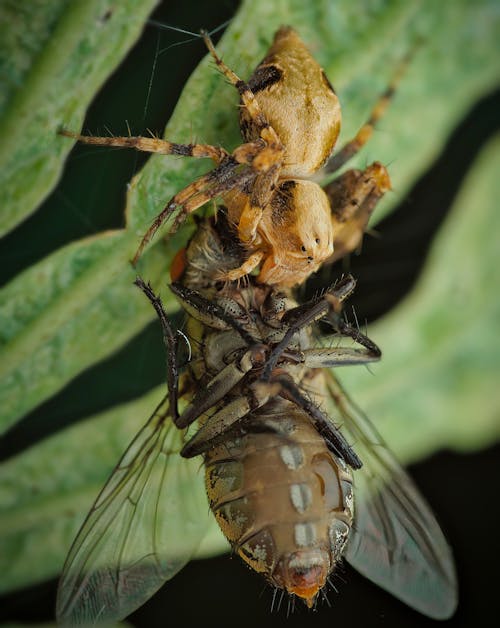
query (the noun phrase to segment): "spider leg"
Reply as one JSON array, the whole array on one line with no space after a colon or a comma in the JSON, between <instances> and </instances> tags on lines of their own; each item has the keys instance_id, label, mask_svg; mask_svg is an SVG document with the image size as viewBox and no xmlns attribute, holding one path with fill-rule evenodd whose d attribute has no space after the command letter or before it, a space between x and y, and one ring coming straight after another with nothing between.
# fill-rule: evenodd
<instances>
[{"instance_id":1,"label":"spider leg","mask_svg":"<svg viewBox=\"0 0 500 628\"><path fill-rule=\"evenodd\" d=\"M222 273L219 275L215 275L215 280L230 281L236 281L249 274L257 267L262 260L265 254L263 250L260 250L253 253L237 268L232 269L226 273Z\"/></svg>"},{"instance_id":2,"label":"spider leg","mask_svg":"<svg viewBox=\"0 0 500 628\"><path fill-rule=\"evenodd\" d=\"M180 144L153 137L129 136L105 137L86 136L69 131L62 128L59 132L61 135L75 139L84 144L128 148L133 148L139 151L167 155L189 156L197 158L210 158L219 165L229 154L223 148L205 144Z\"/></svg>"},{"instance_id":3,"label":"spider leg","mask_svg":"<svg viewBox=\"0 0 500 628\"><path fill-rule=\"evenodd\" d=\"M249 415L253 411L264 405L281 390L279 385L259 382L254 382L254 384L248 387L246 393L230 400L224 400L223 406L214 413L210 418L193 436L182 449L181 455L188 458L200 455L216 445L225 438L228 432Z\"/></svg>"},{"instance_id":4,"label":"spider leg","mask_svg":"<svg viewBox=\"0 0 500 628\"><path fill-rule=\"evenodd\" d=\"M203 38L208 49L219 69L230 82L237 89L240 96L242 105L245 107L253 122L259 132L259 136L268 143L275 143L281 147L281 143L276 133L265 116L262 112L255 96L247 83L238 77L224 62L218 55L212 42L207 32L202 31Z\"/></svg>"},{"instance_id":5,"label":"spider leg","mask_svg":"<svg viewBox=\"0 0 500 628\"><path fill-rule=\"evenodd\" d=\"M256 236L258 226L262 218L265 208L269 203L274 190L274 187L278 179L279 170L277 164L269 170L259 175L255 179L251 195L247 198L240 215L238 225L238 234L240 241L244 244L249 244L253 242Z\"/></svg>"},{"instance_id":6,"label":"spider leg","mask_svg":"<svg viewBox=\"0 0 500 628\"><path fill-rule=\"evenodd\" d=\"M392 79L385 91L380 95L367 120L359 130L354 138L349 141L328 161L323 170L324 173L329 173L337 171L361 149L369 140L372 136L376 125L386 112L399 84L414 53L416 49L412 48L408 55L400 62Z\"/></svg>"},{"instance_id":7,"label":"spider leg","mask_svg":"<svg viewBox=\"0 0 500 628\"><path fill-rule=\"evenodd\" d=\"M220 164L220 165L187 186L173 197L156 217L146 232L141 241L132 262L135 265L146 247L160 227L177 211L178 213L172 225L170 233L174 233L188 215L215 197L222 195L229 190L241 187L255 175L249 170L238 172L235 170L240 166L230 156Z\"/></svg>"},{"instance_id":8,"label":"spider leg","mask_svg":"<svg viewBox=\"0 0 500 628\"><path fill-rule=\"evenodd\" d=\"M251 120L251 125L254 131L263 142L259 149L258 140L241 146L234 151L233 156L238 161L248 163L256 172L257 176L252 194L240 210L238 218L238 234L241 241L245 244L251 243L255 238L258 225L262 217L263 211L269 200L274 186L278 178L279 168L284 156L284 147L276 132L262 111L254 94L247 83L239 78L223 61L218 55L208 34L204 31L203 36L207 47L220 70L238 91L242 106Z\"/></svg>"},{"instance_id":9,"label":"spider leg","mask_svg":"<svg viewBox=\"0 0 500 628\"><path fill-rule=\"evenodd\" d=\"M333 239L333 255L327 260L331 263L358 249L361 244L369 219L377 203L384 194L391 189L391 182L386 168L380 162L375 162L363 170L348 170L323 189L329 198L332 211Z\"/></svg>"}]
</instances>

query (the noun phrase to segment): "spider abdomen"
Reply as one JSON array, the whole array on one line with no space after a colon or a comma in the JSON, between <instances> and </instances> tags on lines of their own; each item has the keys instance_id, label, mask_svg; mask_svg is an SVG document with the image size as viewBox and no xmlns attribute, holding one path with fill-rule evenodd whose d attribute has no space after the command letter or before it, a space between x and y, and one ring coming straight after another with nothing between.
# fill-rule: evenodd
<instances>
[{"instance_id":1,"label":"spider abdomen","mask_svg":"<svg viewBox=\"0 0 500 628\"><path fill-rule=\"evenodd\" d=\"M327 161L334 147L340 131L341 113L339 101L324 72L295 31L288 27L282 27L276 34L273 42L266 56L255 70L248 83L262 111L285 147L284 159L280 175L282 178L311 176ZM240 108L240 124L242 135L247 142L259 138L259 129L245 107Z\"/></svg>"}]
</instances>

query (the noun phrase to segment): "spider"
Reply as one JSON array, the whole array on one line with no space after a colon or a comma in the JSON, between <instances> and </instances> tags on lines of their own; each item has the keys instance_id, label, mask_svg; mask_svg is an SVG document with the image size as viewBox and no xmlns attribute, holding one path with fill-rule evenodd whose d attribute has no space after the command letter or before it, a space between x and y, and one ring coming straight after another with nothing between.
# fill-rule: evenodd
<instances>
[{"instance_id":1,"label":"spider","mask_svg":"<svg viewBox=\"0 0 500 628\"><path fill-rule=\"evenodd\" d=\"M328 162L340 132L341 114L339 101L323 70L312 56L294 29L282 26L276 33L269 51L247 82L240 79L219 57L207 33L202 33L205 43L219 69L238 91L240 98L240 128L244 142L230 153L221 147L205 144L179 144L152 137L101 137L85 136L62 129L62 134L88 144L133 148L145 152L213 159L215 167L177 193L154 220L144 236L133 260L134 265L159 228L175 213L170 232L175 231L188 215L212 199L222 199L230 223L236 226L236 233L247 254L241 265L222 274L218 279L235 281L259 268L257 282L284 287L300 284L326 261L332 262L359 248L369 218L377 202L391 187L388 171L381 163L375 162L363 170L350 169L323 188L311 179L326 163L325 172L334 172L344 165L370 138L375 124L385 111L394 91L394 82L380 98L367 121L355 136Z\"/></svg>"}]
</instances>

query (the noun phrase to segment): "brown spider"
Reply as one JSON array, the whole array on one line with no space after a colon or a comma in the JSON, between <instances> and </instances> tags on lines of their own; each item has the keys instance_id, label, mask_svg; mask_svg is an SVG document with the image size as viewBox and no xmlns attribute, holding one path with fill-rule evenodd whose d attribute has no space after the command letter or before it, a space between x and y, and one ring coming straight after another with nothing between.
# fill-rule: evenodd
<instances>
[{"instance_id":1,"label":"brown spider","mask_svg":"<svg viewBox=\"0 0 500 628\"><path fill-rule=\"evenodd\" d=\"M363 170L349 170L323 188L310 179L329 160L340 130L341 114L339 101L323 70L314 59L296 32L291 27L280 27L268 52L247 83L240 79L218 56L208 35L203 34L206 45L220 70L237 89L240 96L240 127L244 142L231 153L220 147L203 144L179 144L155 138L137 137L94 137L75 134L65 130L61 133L87 144L135 148L145 152L213 159L216 167L177 193L153 222L143 238L133 261L137 261L144 249L161 225L177 211L170 231L175 231L187 215L212 199L220 198L227 209L229 222L236 226L239 239L247 252L247 257L240 266L225 273L220 279L237 280L260 266L258 282L285 287L300 284L326 260L334 261L359 247L370 215L379 199L391 186L386 168L377 161ZM356 135L330 161L324 170L332 173L344 165L370 138L375 124L384 112L394 91L394 83L380 98L367 121Z\"/></svg>"}]
</instances>

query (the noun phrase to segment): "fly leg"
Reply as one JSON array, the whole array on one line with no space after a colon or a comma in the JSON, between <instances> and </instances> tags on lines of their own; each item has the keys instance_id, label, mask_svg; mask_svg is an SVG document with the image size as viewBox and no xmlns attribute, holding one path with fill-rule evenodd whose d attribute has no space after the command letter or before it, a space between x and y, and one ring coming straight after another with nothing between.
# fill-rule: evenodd
<instances>
[{"instance_id":1,"label":"fly leg","mask_svg":"<svg viewBox=\"0 0 500 628\"><path fill-rule=\"evenodd\" d=\"M203 414L222 400L243 378L250 370L261 367L264 363L266 358L265 347L257 342L237 319L245 317L247 313L235 302L227 303L227 310L218 304L208 300L198 292L178 283L173 283L170 287L181 303L185 311L206 325L221 329L232 328L239 333L248 348L243 353L239 360L234 360L219 372L196 396L178 418L176 423L179 428L187 427Z\"/></svg>"},{"instance_id":2,"label":"fly leg","mask_svg":"<svg viewBox=\"0 0 500 628\"><path fill-rule=\"evenodd\" d=\"M150 285L145 283L140 277L137 277L134 284L139 287L151 302L159 318L161 324L163 335L163 339L166 350L167 382L169 403L169 410L174 422L177 422L179 416L178 411L178 386L179 376L177 363L176 359L178 339L172 328L165 311L161 300L153 291Z\"/></svg>"},{"instance_id":3,"label":"fly leg","mask_svg":"<svg viewBox=\"0 0 500 628\"><path fill-rule=\"evenodd\" d=\"M344 347L328 348L309 349L302 352L303 359L300 362L309 368L328 368L340 366L366 364L380 360L380 350L374 352L369 350Z\"/></svg>"},{"instance_id":4,"label":"fly leg","mask_svg":"<svg viewBox=\"0 0 500 628\"><path fill-rule=\"evenodd\" d=\"M329 321L336 330L341 338L350 338L363 348L354 348L341 346L335 347L331 347L315 348L303 350L297 355L297 363L301 363L310 368L327 368L341 366L371 363L379 360L381 356L381 349L369 338L360 332L358 328L351 325L342 318L335 315L334 319Z\"/></svg>"},{"instance_id":5,"label":"fly leg","mask_svg":"<svg viewBox=\"0 0 500 628\"><path fill-rule=\"evenodd\" d=\"M224 368L203 388L196 394L193 400L180 415L176 422L177 427L182 428L187 427L196 420L203 414L222 400L236 385L240 383L246 373L255 368L261 364L263 356L261 347L256 345L244 353L240 360L231 362Z\"/></svg>"},{"instance_id":6,"label":"fly leg","mask_svg":"<svg viewBox=\"0 0 500 628\"><path fill-rule=\"evenodd\" d=\"M282 323L289 326L282 339L274 348L270 355L263 372L262 377L263 381L269 381L272 372L284 352L288 347L294 335L302 329L323 318L330 313L337 319L339 324L341 319L338 315L343 301L353 292L356 282L352 276L348 276L342 280L330 291L321 297L313 299L305 304L289 310L282 318Z\"/></svg>"},{"instance_id":7,"label":"fly leg","mask_svg":"<svg viewBox=\"0 0 500 628\"><path fill-rule=\"evenodd\" d=\"M247 388L247 394L239 396L224 404L224 406L211 415L209 420L201 427L185 445L181 452L182 457L190 458L198 455L219 444L226 436L228 431L252 412L266 404L270 399L279 393L280 385L270 384L257 381Z\"/></svg>"},{"instance_id":8,"label":"fly leg","mask_svg":"<svg viewBox=\"0 0 500 628\"><path fill-rule=\"evenodd\" d=\"M350 466L354 469L358 469L362 467L362 462L354 451L338 428L334 425L331 419L310 399L302 394L299 390L295 382L285 375L279 375L272 378L271 383L278 383L281 388L279 395L285 399L292 402L306 412L318 432L323 438L328 447L333 453L341 458Z\"/></svg>"},{"instance_id":9,"label":"fly leg","mask_svg":"<svg viewBox=\"0 0 500 628\"><path fill-rule=\"evenodd\" d=\"M245 374L263 363L265 356L263 347L257 344L250 338L252 346L244 352L241 358L230 363L223 369L198 393L190 404L179 414L177 406L178 394L178 383L179 375L176 361L177 337L173 331L160 299L144 281L138 277L135 283L148 297L156 311L162 326L164 340L167 351L167 381L173 421L179 429L186 428L208 410L218 403L241 381ZM189 305L201 311L210 312L214 316L224 317L223 320L229 318L218 305L210 302L193 290L177 286L177 292L184 292L184 297L189 299Z\"/></svg>"},{"instance_id":10,"label":"fly leg","mask_svg":"<svg viewBox=\"0 0 500 628\"><path fill-rule=\"evenodd\" d=\"M340 457L354 469L360 468L362 463L339 430L335 428L330 418L326 415L309 399L300 392L296 384L289 378L285 376L278 376L270 382L255 381L248 389L248 393L230 401L222 408L211 415L209 420L202 426L186 444L181 451L181 456L189 458L199 455L216 446L226 438L228 432L247 417L250 413L263 406L271 399L278 395L298 406L306 412L332 452Z\"/></svg>"},{"instance_id":11,"label":"fly leg","mask_svg":"<svg viewBox=\"0 0 500 628\"><path fill-rule=\"evenodd\" d=\"M241 337L248 347L256 344L256 340L253 337L237 319L238 316L246 316L246 314L242 309L238 310L238 306L236 302L232 302L233 308L232 312L227 311L218 304L203 297L200 293L177 282L173 282L170 287L172 291L178 299L185 311L203 324L218 329L226 329L233 328Z\"/></svg>"}]
</instances>

